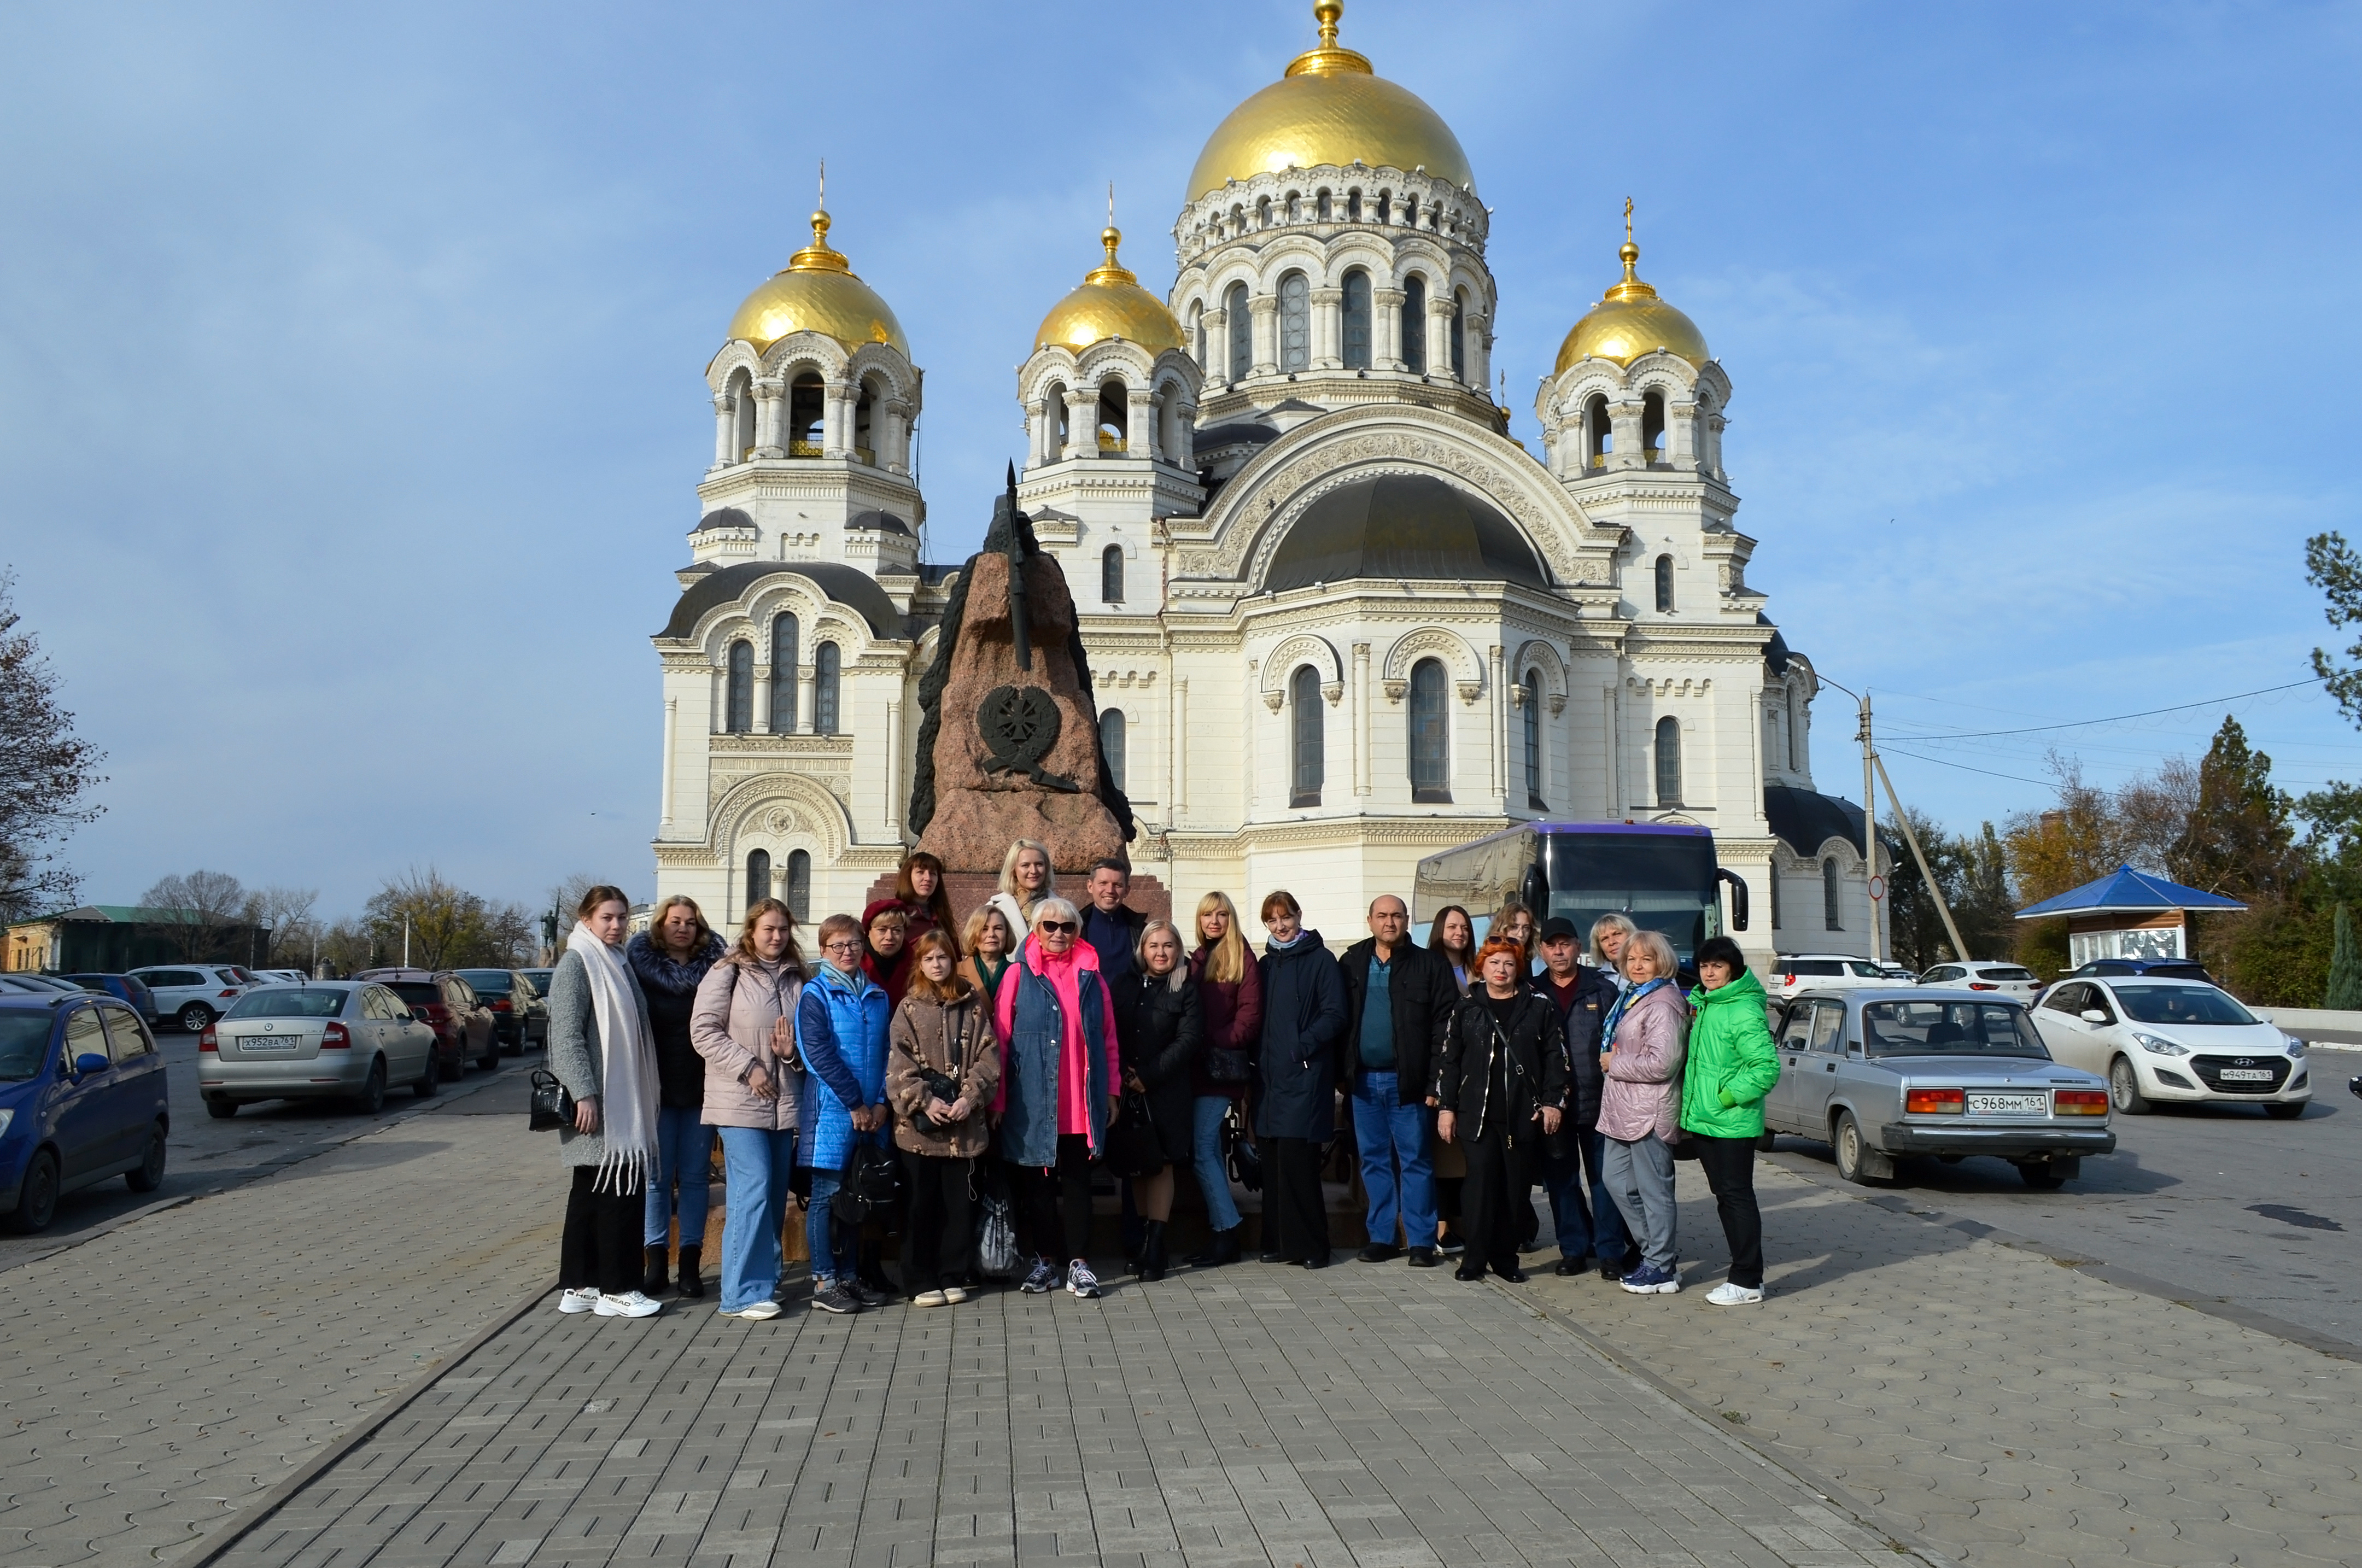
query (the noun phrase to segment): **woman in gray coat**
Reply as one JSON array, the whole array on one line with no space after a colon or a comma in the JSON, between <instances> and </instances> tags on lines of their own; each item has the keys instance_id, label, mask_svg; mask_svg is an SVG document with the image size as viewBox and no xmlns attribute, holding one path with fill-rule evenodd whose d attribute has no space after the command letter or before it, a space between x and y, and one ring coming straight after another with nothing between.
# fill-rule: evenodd
<instances>
[{"instance_id":1,"label":"woman in gray coat","mask_svg":"<svg viewBox=\"0 0 2362 1568\"><path fill-rule=\"evenodd\" d=\"M661 1309L641 1291L641 1236L648 1174L657 1151L658 1077L646 999L623 954L629 923L629 900L620 889L602 885L584 895L568 947L552 976L547 1040L549 1069L576 1101L573 1126L560 1129L560 1158L573 1177L561 1242L559 1311L644 1319Z\"/></svg>"}]
</instances>

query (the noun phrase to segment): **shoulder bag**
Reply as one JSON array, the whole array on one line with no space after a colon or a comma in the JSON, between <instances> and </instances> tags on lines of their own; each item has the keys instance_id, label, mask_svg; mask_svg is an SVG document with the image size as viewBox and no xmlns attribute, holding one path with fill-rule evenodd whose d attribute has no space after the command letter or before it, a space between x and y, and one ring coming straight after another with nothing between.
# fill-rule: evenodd
<instances>
[{"instance_id":1,"label":"shoulder bag","mask_svg":"<svg viewBox=\"0 0 2362 1568\"><path fill-rule=\"evenodd\" d=\"M528 1116L529 1131L556 1131L574 1127L576 1108L573 1098L555 1075L546 1069L537 1067L531 1073Z\"/></svg>"}]
</instances>

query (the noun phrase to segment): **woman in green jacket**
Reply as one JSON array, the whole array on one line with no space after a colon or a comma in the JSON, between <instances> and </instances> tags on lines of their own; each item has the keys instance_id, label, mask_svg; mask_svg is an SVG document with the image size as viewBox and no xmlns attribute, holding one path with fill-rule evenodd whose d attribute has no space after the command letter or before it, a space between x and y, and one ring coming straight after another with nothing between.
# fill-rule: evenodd
<instances>
[{"instance_id":1,"label":"woman in green jacket","mask_svg":"<svg viewBox=\"0 0 2362 1568\"><path fill-rule=\"evenodd\" d=\"M1679 1123L1695 1138L1699 1159L1715 1197L1731 1258L1727 1280L1708 1294L1708 1302L1719 1306L1757 1304L1762 1300L1761 1221L1751 1182L1756 1143L1763 1131L1762 1100L1780 1076L1779 1061L1768 1026L1765 996L1760 981L1749 971L1737 943L1725 935L1702 943L1694 962L1703 985L1689 997L1693 1014Z\"/></svg>"}]
</instances>

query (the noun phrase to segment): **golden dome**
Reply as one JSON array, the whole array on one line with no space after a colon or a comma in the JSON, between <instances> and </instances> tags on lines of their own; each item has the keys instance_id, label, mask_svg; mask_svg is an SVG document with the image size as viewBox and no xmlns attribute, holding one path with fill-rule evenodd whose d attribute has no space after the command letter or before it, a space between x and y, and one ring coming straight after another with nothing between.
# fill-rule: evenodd
<instances>
[{"instance_id":1,"label":"golden dome","mask_svg":"<svg viewBox=\"0 0 2362 1568\"><path fill-rule=\"evenodd\" d=\"M909 344L890 306L851 271L845 257L826 246L826 236L832 221L824 210L812 213L813 244L793 254L789 265L752 292L731 318L728 338L746 340L760 353L779 339L798 331L810 330L827 335L852 351L871 341L889 345L909 359Z\"/></svg>"},{"instance_id":2,"label":"golden dome","mask_svg":"<svg viewBox=\"0 0 2362 1568\"><path fill-rule=\"evenodd\" d=\"M1099 342L1118 337L1143 346L1153 353L1184 347L1181 327L1164 301L1138 284L1135 274L1120 266L1116 256L1120 232L1110 226L1100 236L1106 253L1104 264L1094 270L1045 315L1036 335L1036 346L1057 344L1079 351Z\"/></svg>"},{"instance_id":3,"label":"golden dome","mask_svg":"<svg viewBox=\"0 0 2362 1568\"><path fill-rule=\"evenodd\" d=\"M1473 189L1473 175L1465 153L1450 127L1427 104L1407 89L1374 75L1368 59L1336 43L1341 0L1322 0L1313 7L1320 25L1320 45L1293 61L1281 82L1264 88L1235 108L1214 131L1192 170L1187 199L1193 201L1231 180L1290 169L1361 162L1414 171L1423 167L1429 175Z\"/></svg>"},{"instance_id":4,"label":"golden dome","mask_svg":"<svg viewBox=\"0 0 2362 1568\"><path fill-rule=\"evenodd\" d=\"M1686 315L1662 301L1652 287L1636 277L1639 248L1628 240L1620 249L1625 276L1573 326L1562 342L1553 374L1560 373L1587 358L1611 359L1623 366L1656 349L1665 349L1700 367L1712 358L1701 332Z\"/></svg>"}]
</instances>

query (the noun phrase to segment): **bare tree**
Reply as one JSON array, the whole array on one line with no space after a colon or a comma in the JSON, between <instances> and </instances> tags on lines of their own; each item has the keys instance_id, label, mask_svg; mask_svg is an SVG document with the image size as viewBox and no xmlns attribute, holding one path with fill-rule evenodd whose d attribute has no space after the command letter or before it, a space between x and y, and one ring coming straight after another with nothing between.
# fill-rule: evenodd
<instances>
[{"instance_id":1,"label":"bare tree","mask_svg":"<svg viewBox=\"0 0 2362 1568\"><path fill-rule=\"evenodd\" d=\"M261 897L247 890L235 877L216 871L200 870L185 874L171 874L159 879L141 899L154 922L167 927L183 962L214 955L226 927L259 922L262 916Z\"/></svg>"},{"instance_id":2,"label":"bare tree","mask_svg":"<svg viewBox=\"0 0 2362 1568\"><path fill-rule=\"evenodd\" d=\"M313 911L319 895L317 889L271 886L256 890L262 918L270 926L272 961L283 965L289 957L301 956L308 966L310 960L310 946L322 929Z\"/></svg>"},{"instance_id":3,"label":"bare tree","mask_svg":"<svg viewBox=\"0 0 2362 1568\"><path fill-rule=\"evenodd\" d=\"M105 754L73 734L73 715L57 704L57 680L33 634L21 630L13 603L14 573L0 572L0 916L14 919L72 903L78 890L75 876L54 859L58 847L74 828L94 820L103 809L86 799L105 779L94 771Z\"/></svg>"}]
</instances>

